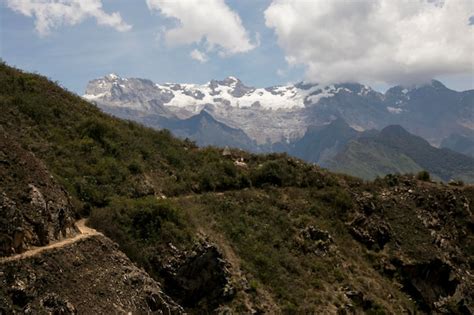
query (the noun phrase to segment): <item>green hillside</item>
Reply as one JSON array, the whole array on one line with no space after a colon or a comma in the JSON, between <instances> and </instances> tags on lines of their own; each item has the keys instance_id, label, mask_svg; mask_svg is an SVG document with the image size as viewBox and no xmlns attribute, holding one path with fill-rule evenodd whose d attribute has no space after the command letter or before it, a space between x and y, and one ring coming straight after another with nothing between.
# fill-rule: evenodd
<instances>
[{"instance_id":1,"label":"green hillside","mask_svg":"<svg viewBox=\"0 0 474 315\"><path fill-rule=\"evenodd\" d=\"M474 252L470 208L474 203L473 186L450 186L417 180L411 176L391 176L371 182L332 173L283 154L254 155L238 150L224 151L215 147L198 148L192 142L175 139L168 131L157 131L103 114L94 106L40 75L25 73L3 64L0 68L0 133L45 163L51 173L73 198L72 203L82 216L90 216L91 224L118 243L121 250L163 285L163 290L190 313L275 313L298 314L306 313L371 314L428 313L432 312L461 313L470 307L474 297L472 270ZM416 172L416 165L406 158L406 165ZM0 310L5 297L0 297Z\"/></svg>"},{"instance_id":2,"label":"green hillside","mask_svg":"<svg viewBox=\"0 0 474 315\"><path fill-rule=\"evenodd\" d=\"M362 178L371 179L393 173L410 173L414 174L424 169L420 165L416 164L411 158L402 153L385 146L367 141L352 141L347 145L342 154L339 154L333 161L329 162L329 168L338 172L351 174Z\"/></svg>"},{"instance_id":3,"label":"green hillside","mask_svg":"<svg viewBox=\"0 0 474 315\"><path fill-rule=\"evenodd\" d=\"M342 172L367 179L372 179L392 173L404 174L409 173L414 174L422 170L430 172L434 179L443 181L460 180L470 183L474 183L474 158L446 149L439 149L432 146L425 140L409 133L400 126L388 126L378 133L370 136L364 136L350 142L333 160L328 163L328 168L334 171Z\"/></svg>"}]
</instances>

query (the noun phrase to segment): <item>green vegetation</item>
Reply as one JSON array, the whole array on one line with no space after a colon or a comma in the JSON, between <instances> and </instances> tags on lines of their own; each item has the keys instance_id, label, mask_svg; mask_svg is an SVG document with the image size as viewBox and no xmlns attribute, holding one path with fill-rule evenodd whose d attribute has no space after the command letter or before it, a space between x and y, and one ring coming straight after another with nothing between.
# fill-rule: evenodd
<instances>
[{"instance_id":1,"label":"green vegetation","mask_svg":"<svg viewBox=\"0 0 474 315\"><path fill-rule=\"evenodd\" d=\"M474 182L474 158L445 149L439 149L432 146L425 140L408 132L399 126L389 126L377 134L362 137L349 143L346 148L327 164L329 169L339 172L343 172L371 180L377 177L392 173L404 174L411 173L415 174L424 170L431 174L431 179L439 181L462 180L468 182Z\"/></svg>"},{"instance_id":2,"label":"green vegetation","mask_svg":"<svg viewBox=\"0 0 474 315\"><path fill-rule=\"evenodd\" d=\"M166 201L158 201L153 197L146 197L137 199L117 198L113 199L107 207L92 211L90 219L91 224L98 228L111 238L118 242L130 258L141 265L146 267L151 270L151 260L159 251L160 247L170 243L176 244L183 249L192 244L192 231L189 220L184 217L184 213Z\"/></svg>"},{"instance_id":3,"label":"green vegetation","mask_svg":"<svg viewBox=\"0 0 474 315\"><path fill-rule=\"evenodd\" d=\"M368 179L374 179L378 176L383 176L390 173L416 173L423 169L411 159L402 153L387 147L367 141L354 141L349 143L343 154L339 154L334 160L329 163L328 167L333 170L339 172L344 172Z\"/></svg>"},{"instance_id":4,"label":"green vegetation","mask_svg":"<svg viewBox=\"0 0 474 315\"><path fill-rule=\"evenodd\" d=\"M427 171L421 171L416 175L418 176L416 176L418 180L426 181L430 181L431 180L430 173Z\"/></svg>"}]
</instances>

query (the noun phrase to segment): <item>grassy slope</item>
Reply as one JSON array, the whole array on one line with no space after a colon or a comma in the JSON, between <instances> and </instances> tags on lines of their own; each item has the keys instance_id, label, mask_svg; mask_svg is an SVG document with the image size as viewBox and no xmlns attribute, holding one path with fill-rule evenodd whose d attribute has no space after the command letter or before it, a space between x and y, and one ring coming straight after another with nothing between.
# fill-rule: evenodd
<instances>
[{"instance_id":1,"label":"grassy slope","mask_svg":"<svg viewBox=\"0 0 474 315\"><path fill-rule=\"evenodd\" d=\"M372 179L392 173L416 173L424 169L411 159L402 153L385 146L367 141L363 143L357 141L353 141L348 144L343 153L339 154L328 166L331 170L344 173L349 173L355 176L368 179Z\"/></svg>"},{"instance_id":2,"label":"grassy slope","mask_svg":"<svg viewBox=\"0 0 474 315\"><path fill-rule=\"evenodd\" d=\"M409 173L414 173L425 170L431 173L434 179L447 181L452 180L462 180L470 183L474 182L474 159L447 149L439 149L431 146L426 140L410 134L399 126L389 126L373 137L364 137L349 143L343 152L339 153L329 164L328 168L335 171L342 172L368 179L372 179L392 173L404 174Z\"/></svg>"},{"instance_id":3,"label":"grassy slope","mask_svg":"<svg viewBox=\"0 0 474 315\"><path fill-rule=\"evenodd\" d=\"M159 274L153 263L171 242L179 248L188 248L198 232L205 233L225 251L227 257L240 267L250 283L250 295L264 289L284 311L309 312L335 312L338 307L349 302L344 294L346 287L362 292L373 302L367 312L377 313L381 308L393 313L400 313L402 308L413 309L413 303L400 291L398 285L377 272L374 261L386 254L370 251L353 240L345 227L344 221L346 214L354 205L352 188L376 190L378 184L363 184L360 180L334 175L283 155L255 156L243 152L233 153L246 159L248 168L235 167L231 157L223 157L220 150L213 148L198 149L193 144L175 139L167 131L155 131L130 122L115 119L102 113L90 104L37 75L22 73L5 65L0 65L0 123L4 132L41 158L75 198L75 202L87 212L91 211L93 224L118 242L123 250L135 261L159 280ZM328 231L334 239L334 246L327 253L308 250L312 246L301 239L301 231L311 225ZM163 194L170 197L165 200L156 198Z\"/></svg>"}]
</instances>

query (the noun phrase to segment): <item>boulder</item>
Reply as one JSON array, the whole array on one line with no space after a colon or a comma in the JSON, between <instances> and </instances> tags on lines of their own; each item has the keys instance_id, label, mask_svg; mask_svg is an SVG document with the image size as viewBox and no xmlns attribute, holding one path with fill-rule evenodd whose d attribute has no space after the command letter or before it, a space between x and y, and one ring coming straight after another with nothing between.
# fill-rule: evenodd
<instances>
[{"instance_id":1,"label":"boulder","mask_svg":"<svg viewBox=\"0 0 474 315\"><path fill-rule=\"evenodd\" d=\"M164 280L164 290L179 302L179 304L190 308L198 306L202 309L212 310L222 303L231 300L234 296L236 292L231 280L230 266L226 261L217 246L206 241L201 241L188 251L175 251L175 255L169 258L167 262L162 263L161 274Z\"/></svg>"},{"instance_id":2,"label":"boulder","mask_svg":"<svg viewBox=\"0 0 474 315\"><path fill-rule=\"evenodd\" d=\"M364 244L370 249L380 250L384 248L385 244L389 242L391 238L391 230L390 225L378 216L374 215L367 216L362 214L358 214L352 221L348 223L349 231L355 239Z\"/></svg>"}]
</instances>

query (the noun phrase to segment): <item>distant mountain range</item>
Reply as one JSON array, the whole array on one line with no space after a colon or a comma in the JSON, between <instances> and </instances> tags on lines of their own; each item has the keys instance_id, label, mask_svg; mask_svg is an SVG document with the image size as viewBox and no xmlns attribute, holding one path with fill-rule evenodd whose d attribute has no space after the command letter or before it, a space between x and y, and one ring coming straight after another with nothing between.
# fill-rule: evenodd
<instances>
[{"instance_id":1,"label":"distant mountain range","mask_svg":"<svg viewBox=\"0 0 474 315\"><path fill-rule=\"evenodd\" d=\"M371 178L391 172L413 172L423 169L428 169L441 179L461 178L470 181L468 156L454 154L453 150L472 157L474 149L474 90L459 92L451 90L435 79L427 84L408 87L396 86L382 94L365 85L354 83L337 84L326 86L303 82L293 85L260 88L248 87L235 77L229 77L221 81L213 80L204 85L167 83L157 84L149 80L134 78L122 78L113 73L102 78L90 81L83 97L94 102L104 111L119 117L137 121L156 129L167 128L179 137L194 140L199 145L232 146L255 152L285 152L332 169L367 178ZM398 140L407 143L394 145L392 133L398 128ZM427 153L432 163L418 159L418 155ZM461 168L451 169L453 160ZM405 152L414 143L415 151ZM452 150L441 150L435 147L447 148ZM442 162L449 156L451 160ZM393 125L397 127L384 128Z\"/></svg>"}]
</instances>

